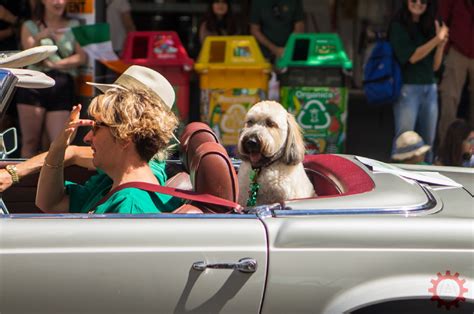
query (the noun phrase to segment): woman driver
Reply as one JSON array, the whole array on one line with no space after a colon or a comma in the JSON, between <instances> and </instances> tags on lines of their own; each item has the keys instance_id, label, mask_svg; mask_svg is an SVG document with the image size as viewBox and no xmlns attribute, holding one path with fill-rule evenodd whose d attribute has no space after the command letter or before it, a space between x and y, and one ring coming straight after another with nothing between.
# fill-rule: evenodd
<instances>
[{"instance_id":1,"label":"woman driver","mask_svg":"<svg viewBox=\"0 0 474 314\"><path fill-rule=\"evenodd\" d=\"M114 192L104 203L98 204L110 190L129 182L142 182L163 185L166 178L164 171L164 164L151 160L156 153L165 150L179 121L159 96L144 89L113 88L93 99L89 107L89 114L93 120L79 119L80 105L74 107L64 130L52 144L41 171L38 186L36 205L46 213L125 213L129 214L142 213L155 213L171 211L177 207L168 203L170 196L130 187ZM84 140L90 143L93 151L93 162L95 166L109 176L112 182L104 176L98 175L93 177L83 185L64 182L63 165L65 150L78 126L92 126L92 130L87 133Z\"/></svg>"}]
</instances>

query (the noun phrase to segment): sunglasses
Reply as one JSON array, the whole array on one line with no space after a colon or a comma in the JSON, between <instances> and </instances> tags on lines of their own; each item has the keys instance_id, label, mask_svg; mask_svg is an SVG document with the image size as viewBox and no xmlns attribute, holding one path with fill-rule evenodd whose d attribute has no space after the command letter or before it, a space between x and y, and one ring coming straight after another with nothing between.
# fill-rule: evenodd
<instances>
[{"instance_id":1,"label":"sunglasses","mask_svg":"<svg viewBox=\"0 0 474 314\"><path fill-rule=\"evenodd\" d=\"M426 5L428 2L428 0L411 0L409 1L413 4L416 4L418 2L423 5Z\"/></svg>"},{"instance_id":2,"label":"sunglasses","mask_svg":"<svg viewBox=\"0 0 474 314\"><path fill-rule=\"evenodd\" d=\"M474 146L474 138L470 138L465 141L472 146Z\"/></svg>"},{"instance_id":3,"label":"sunglasses","mask_svg":"<svg viewBox=\"0 0 474 314\"><path fill-rule=\"evenodd\" d=\"M92 126L91 130L93 134L93 135L97 135L96 134L101 127L109 127L109 125L108 125L103 122L99 121L95 121L93 126Z\"/></svg>"}]
</instances>

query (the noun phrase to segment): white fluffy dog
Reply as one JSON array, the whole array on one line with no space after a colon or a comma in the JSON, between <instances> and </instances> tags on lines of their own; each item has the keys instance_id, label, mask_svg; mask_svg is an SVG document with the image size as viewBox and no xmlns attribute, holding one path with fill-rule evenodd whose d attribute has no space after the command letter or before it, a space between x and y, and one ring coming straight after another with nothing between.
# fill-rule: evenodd
<instances>
[{"instance_id":1,"label":"white fluffy dog","mask_svg":"<svg viewBox=\"0 0 474 314\"><path fill-rule=\"evenodd\" d=\"M238 144L238 150L242 163L238 171L239 189L239 203L244 206L249 206L282 202L290 199L311 197L316 195L313 186L306 174L302 163L305 151L302 133L293 116L284 109L282 105L274 101L261 101L252 106L246 115L244 127L241 131ZM254 204L248 202L249 198L252 199L252 190ZM255 173L255 179L251 179ZM258 192L254 193L257 188Z\"/></svg>"}]
</instances>

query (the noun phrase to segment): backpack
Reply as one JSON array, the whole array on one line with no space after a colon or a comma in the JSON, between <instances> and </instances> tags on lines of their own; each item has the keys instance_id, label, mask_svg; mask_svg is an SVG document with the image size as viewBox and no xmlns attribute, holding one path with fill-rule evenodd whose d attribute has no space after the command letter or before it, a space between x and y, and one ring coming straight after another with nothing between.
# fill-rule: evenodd
<instances>
[{"instance_id":1,"label":"backpack","mask_svg":"<svg viewBox=\"0 0 474 314\"><path fill-rule=\"evenodd\" d=\"M369 104L379 105L388 104L393 104L399 97L402 84L401 70L397 60L395 58L391 44L386 40L378 39L370 55L364 68L364 76L363 85L366 97Z\"/></svg>"}]
</instances>

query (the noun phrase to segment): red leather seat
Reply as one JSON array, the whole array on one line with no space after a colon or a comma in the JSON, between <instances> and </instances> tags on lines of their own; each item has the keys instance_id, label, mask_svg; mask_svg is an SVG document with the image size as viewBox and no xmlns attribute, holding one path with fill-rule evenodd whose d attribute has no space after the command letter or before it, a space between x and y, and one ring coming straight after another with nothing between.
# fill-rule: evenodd
<instances>
[{"instance_id":1,"label":"red leather seat","mask_svg":"<svg viewBox=\"0 0 474 314\"><path fill-rule=\"evenodd\" d=\"M312 182L318 196L329 196L348 195L369 192L375 188L375 184L370 176L366 172L353 162L343 157L330 154L322 154L320 155L306 155L304 162L304 166L309 177Z\"/></svg>"},{"instance_id":2,"label":"red leather seat","mask_svg":"<svg viewBox=\"0 0 474 314\"><path fill-rule=\"evenodd\" d=\"M196 150L193 158L190 163L190 176L195 192L206 194L210 194L230 201L237 202L239 190L237 175L230 159L224 147L218 143L207 142L200 145ZM200 203L202 204L193 204L201 208L204 212L215 213L228 213L232 211L232 208L216 205Z\"/></svg>"},{"instance_id":3,"label":"red leather seat","mask_svg":"<svg viewBox=\"0 0 474 314\"><path fill-rule=\"evenodd\" d=\"M209 126L200 122L194 122L187 125L184 130L180 139L181 143L181 159L185 168L189 173L193 191L200 193L213 195L230 201L237 202L238 194L238 181L236 172L230 159L225 149L219 142L217 137ZM202 203L194 201L177 209L174 213L228 213L232 211L232 208L216 205ZM174 183L170 183L171 187L181 180L180 179Z\"/></svg>"},{"instance_id":4,"label":"red leather seat","mask_svg":"<svg viewBox=\"0 0 474 314\"><path fill-rule=\"evenodd\" d=\"M182 134L180 139L181 145L181 159L185 168L189 172L190 170L189 165L196 150L202 143L211 142L215 143L219 143L218 139L212 130L207 124L200 122L192 122L185 127Z\"/></svg>"}]
</instances>

